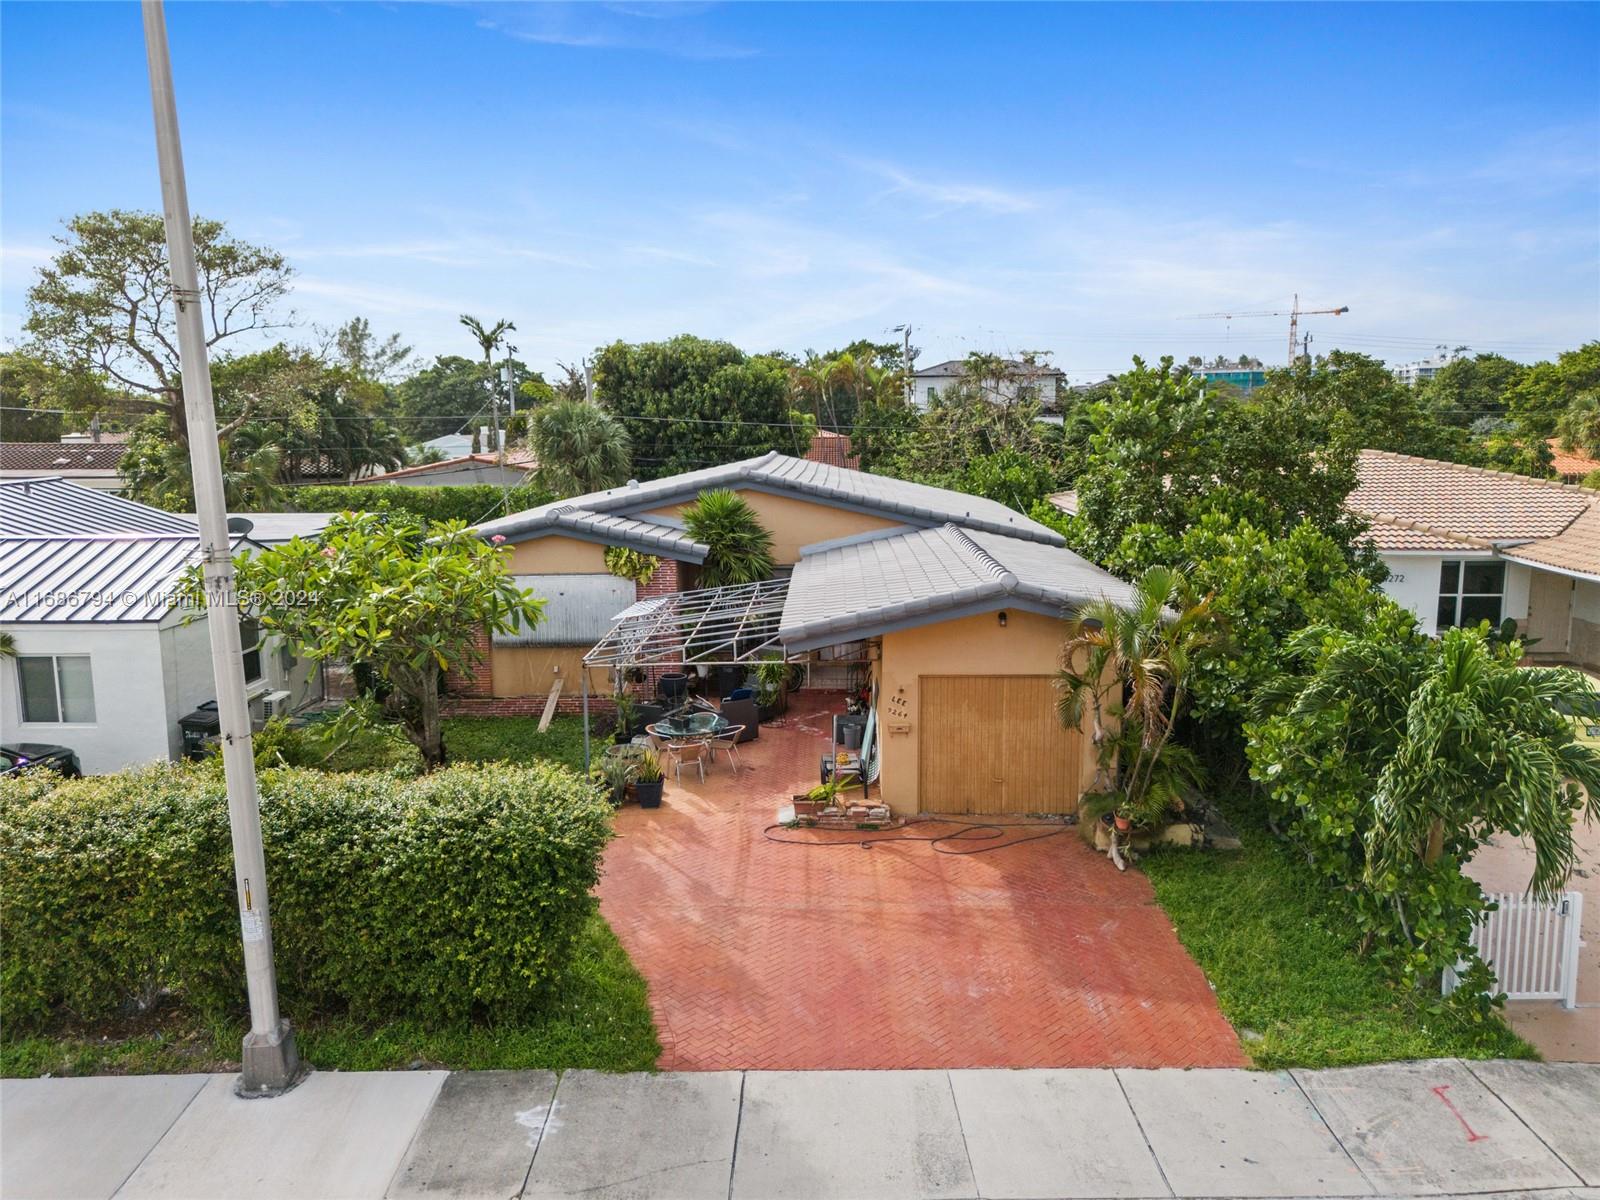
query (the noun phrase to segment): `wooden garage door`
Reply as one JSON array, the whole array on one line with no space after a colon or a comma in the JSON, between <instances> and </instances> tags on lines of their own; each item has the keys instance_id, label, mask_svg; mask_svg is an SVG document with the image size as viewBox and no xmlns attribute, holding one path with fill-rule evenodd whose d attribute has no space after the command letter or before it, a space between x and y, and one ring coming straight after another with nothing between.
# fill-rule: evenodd
<instances>
[{"instance_id":1,"label":"wooden garage door","mask_svg":"<svg viewBox=\"0 0 1600 1200\"><path fill-rule=\"evenodd\" d=\"M1077 810L1082 778L1082 736L1078 731L1061 728L1055 709L1057 695L1052 676L922 676L919 681L920 810L947 813L1069 813Z\"/></svg>"}]
</instances>

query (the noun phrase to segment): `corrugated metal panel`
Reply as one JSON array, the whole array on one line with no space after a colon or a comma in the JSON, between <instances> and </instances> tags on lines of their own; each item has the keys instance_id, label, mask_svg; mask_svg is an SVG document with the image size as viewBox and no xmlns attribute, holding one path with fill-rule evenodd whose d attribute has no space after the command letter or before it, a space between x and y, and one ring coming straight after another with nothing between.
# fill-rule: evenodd
<instances>
[{"instance_id":1,"label":"corrugated metal panel","mask_svg":"<svg viewBox=\"0 0 1600 1200\"><path fill-rule=\"evenodd\" d=\"M0 622L105 623L159 621L171 608L173 585L187 565L198 558L199 546L194 536L125 535L114 537L0 539Z\"/></svg>"},{"instance_id":2,"label":"corrugated metal panel","mask_svg":"<svg viewBox=\"0 0 1600 1200\"><path fill-rule=\"evenodd\" d=\"M632 581L609 575L577 574L573 575L522 575L513 577L518 586L528 589L546 601L543 618L531 634L494 635L493 642L499 646L539 645L591 646L605 636L612 624L616 613L634 603L637 588Z\"/></svg>"},{"instance_id":3,"label":"corrugated metal panel","mask_svg":"<svg viewBox=\"0 0 1600 1200\"><path fill-rule=\"evenodd\" d=\"M198 535L194 520L57 478L7 481L0 485L0 536L53 536L142 532Z\"/></svg>"}]
</instances>

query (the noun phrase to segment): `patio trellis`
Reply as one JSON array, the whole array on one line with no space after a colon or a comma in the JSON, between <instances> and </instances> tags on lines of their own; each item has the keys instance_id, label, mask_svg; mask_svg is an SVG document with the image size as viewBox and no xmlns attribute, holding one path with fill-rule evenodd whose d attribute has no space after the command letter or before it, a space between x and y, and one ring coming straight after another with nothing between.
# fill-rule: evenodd
<instances>
[{"instance_id":1,"label":"patio trellis","mask_svg":"<svg viewBox=\"0 0 1600 1200\"><path fill-rule=\"evenodd\" d=\"M590 761L588 667L603 666L622 674L631 668L665 664L708 667L743 664L765 656L775 649L782 655L779 626L790 582L783 578L749 584L690 590L640 600L615 616L611 629L583 658L583 713L586 770Z\"/></svg>"}]
</instances>

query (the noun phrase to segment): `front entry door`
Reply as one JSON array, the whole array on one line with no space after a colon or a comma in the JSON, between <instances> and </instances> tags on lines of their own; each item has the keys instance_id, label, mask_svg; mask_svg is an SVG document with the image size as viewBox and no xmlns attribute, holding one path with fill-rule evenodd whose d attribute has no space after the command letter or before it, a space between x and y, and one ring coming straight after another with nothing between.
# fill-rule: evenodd
<instances>
[{"instance_id":1,"label":"front entry door","mask_svg":"<svg viewBox=\"0 0 1600 1200\"><path fill-rule=\"evenodd\" d=\"M1569 649L1574 580L1569 577L1535 568L1531 571L1527 630L1528 640L1539 639L1528 650L1535 654L1561 654Z\"/></svg>"}]
</instances>

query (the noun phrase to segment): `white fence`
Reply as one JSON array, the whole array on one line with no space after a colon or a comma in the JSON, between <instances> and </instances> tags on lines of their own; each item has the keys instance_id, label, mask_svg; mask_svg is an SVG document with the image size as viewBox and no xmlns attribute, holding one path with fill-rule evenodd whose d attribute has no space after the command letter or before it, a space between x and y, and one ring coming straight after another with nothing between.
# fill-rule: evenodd
<instances>
[{"instance_id":1,"label":"white fence","mask_svg":"<svg viewBox=\"0 0 1600 1200\"><path fill-rule=\"evenodd\" d=\"M1495 911L1486 914L1475 928L1472 940L1480 955L1495 973L1498 986L1510 1000L1558 1000L1568 1009L1576 1007L1579 944L1583 894L1567 891L1552 903L1539 902L1523 894L1491 893L1486 897L1499 905ZM1456 973L1447 971L1443 987L1447 994L1457 986Z\"/></svg>"}]
</instances>

